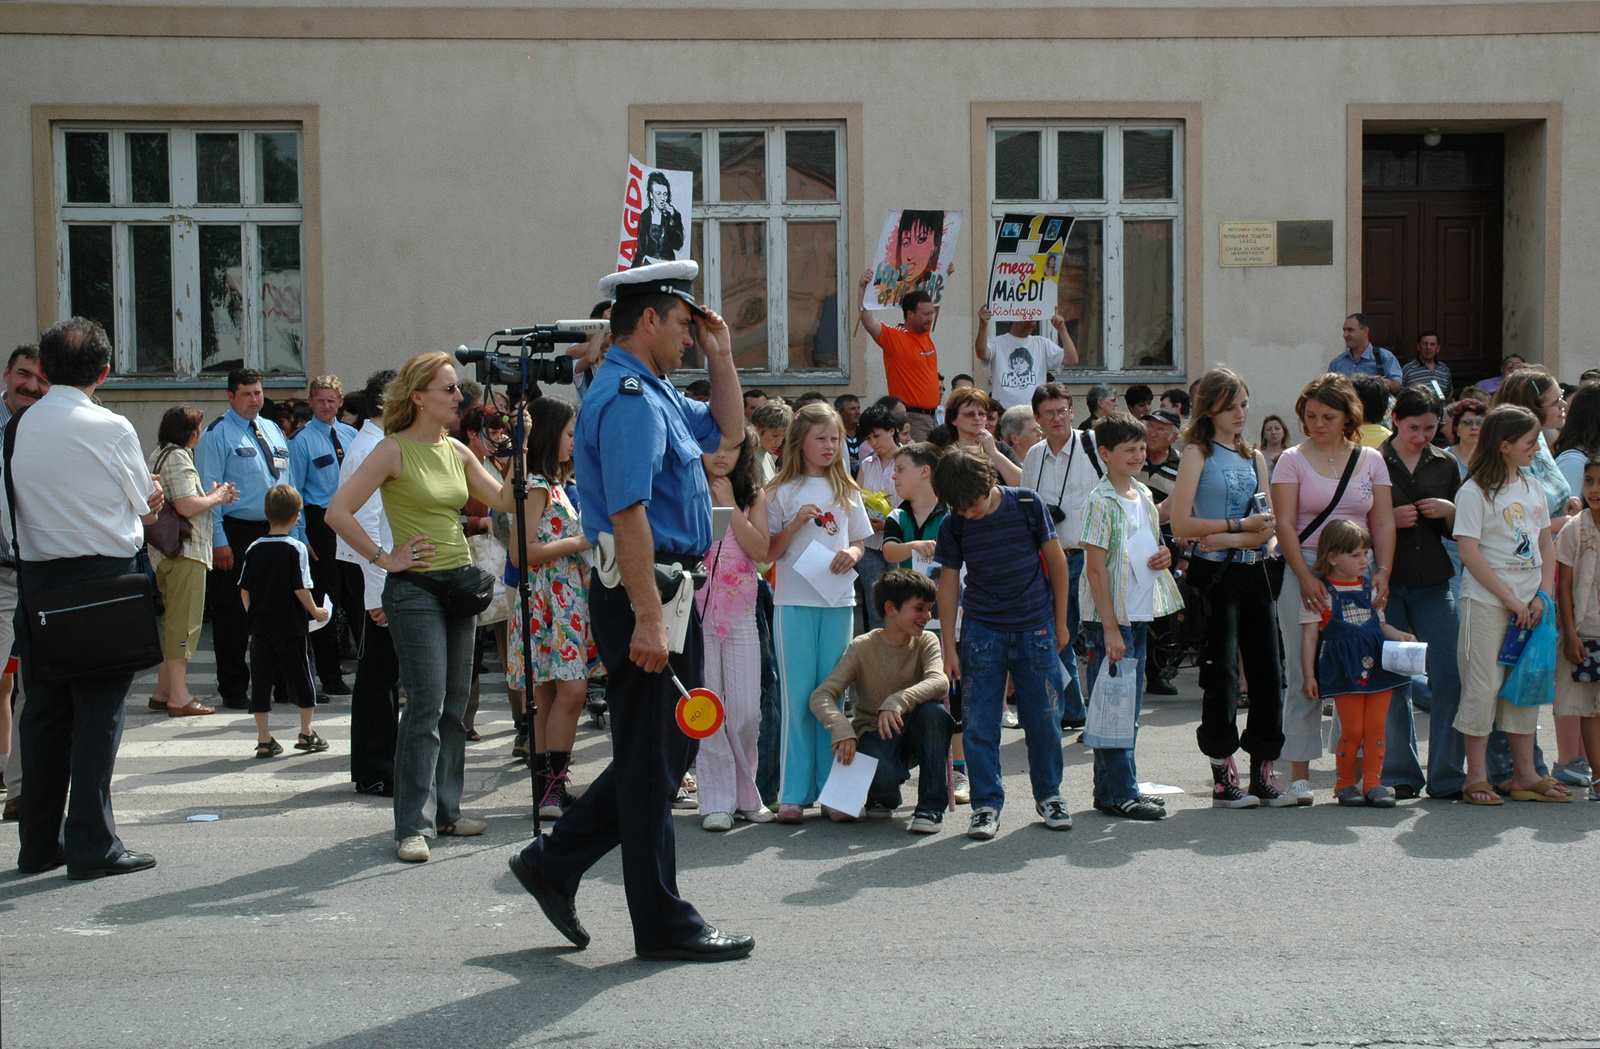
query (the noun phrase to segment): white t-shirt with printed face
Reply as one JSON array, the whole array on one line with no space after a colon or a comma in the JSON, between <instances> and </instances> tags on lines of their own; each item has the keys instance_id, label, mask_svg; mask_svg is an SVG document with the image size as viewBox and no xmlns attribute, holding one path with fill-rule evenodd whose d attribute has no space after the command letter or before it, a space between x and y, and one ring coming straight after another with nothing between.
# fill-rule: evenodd
<instances>
[{"instance_id":1,"label":"white t-shirt with printed face","mask_svg":"<svg viewBox=\"0 0 1600 1049\"><path fill-rule=\"evenodd\" d=\"M1021 405L1030 405L1033 391L1048 380L1048 371L1061 365L1064 352L1061 346L1040 335L1031 335L1025 338L1005 334L988 339L990 359L986 366L991 373L993 397L1005 408Z\"/></svg>"},{"instance_id":2,"label":"white t-shirt with printed face","mask_svg":"<svg viewBox=\"0 0 1600 1049\"><path fill-rule=\"evenodd\" d=\"M1543 487L1518 473L1491 498L1475 481L1469 480L1458 489L1454 536L1476 538L1481 552L1494 574L1505 583L1520 602L1531 602L1538 595L1541 579L1540 532L1550 525ZM1469 570L1464 570L1461 592L1463 598L1499 606L1501 600Z\"/></svg>"}]
</instances>

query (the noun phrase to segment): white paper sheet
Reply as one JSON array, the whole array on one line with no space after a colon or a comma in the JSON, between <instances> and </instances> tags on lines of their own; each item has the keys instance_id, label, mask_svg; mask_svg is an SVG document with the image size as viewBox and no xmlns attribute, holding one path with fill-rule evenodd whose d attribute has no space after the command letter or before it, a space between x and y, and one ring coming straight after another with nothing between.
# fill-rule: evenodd
<instances>
[{"instance_id":1,"label":"white paper sheet","mask_svg":"<svg viewBox=\"0 0 1600 1049\"><path fill-rule=\"evenodd\" d=\"M864 809L868 792L879 762L876 758L857 752L850 765L843 765L835 758L827 780L818 798L819 804L828 806L854 816L859 816Z\"/></svg>"},{"instance_id":2,"label":"white paper sheet","mask_svg":"<svg viewBox=\"0 0 1600 1049\"><path fill-rule=\"evenodd\" d=\"M1425 674L1427 644L1419 642L1400 642L1384 640L1381 660L1383 669L1407 676Z\"/></svg>"},{"instance_id":3,"label":"white paper sheet","mask_svg":"<svg viewBox=\"0 0 1600 1049\"><path fill-rule=\"evenodd\" d=\"M837 552L815 539L794 562L794 569L832 608L850 604L853 596L853 585L858 574L853 570L840 574L833 573L829 568Z\"/></svg>"},{"instance_id":4,"label":"white paper sheet","mask_svg":"<svg viewBox=\"0 0 1600 1049\"><path fill-rule=\"evenodd\" d=\"M1153 796L1162 795L1176 795L1186 793L1181 787L1152 782L1141 782L1137 785L1139 792Z\"/></svg>"},{"instance_id":5,"label":"white paper sheet","mask_svg":"<svg viewBox=\"0 0 1600 1049\"><path fill-rule=\"evenodd\" d=\"M1151 589L1154 585L1158 571L1148 568L1148 561L1159 552L1159 544L1148 528L1140 528L1126 538L1126 548L1133 570L1133 577L1130 583L1130 591L1142 592Z\"/></svg>"},{"instance_id":6,"label":"white paper sheet","mask_svg":"<svg viewBox=\"0 0 1600 1049\"><path fill-rule=\"evenodd\" d=\"M316 632L332 622L332 614L333 608L331 599L331 595L325 595L322 602L322 607L329 612L329 618L320 621L313 618L307 623L309 632Z\"/></svg>"}]
</instances>

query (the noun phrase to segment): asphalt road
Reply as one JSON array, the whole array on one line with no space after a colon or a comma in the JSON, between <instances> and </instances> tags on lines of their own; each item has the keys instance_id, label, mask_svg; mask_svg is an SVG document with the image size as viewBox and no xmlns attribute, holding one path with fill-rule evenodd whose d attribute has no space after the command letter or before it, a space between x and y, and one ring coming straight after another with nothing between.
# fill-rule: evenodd
<instances>
[{"instance_id":1,"label":"asphalt road","mask_svg":"<svg viewBox=\"0 0 1600 1049\"><path fill-rule=\"evenodd\" d=\"M84 883L15 873L16 824L0 829L0 1031L5 1047L262 1046L368 1047L683 1046L1105 1046L1600 1045L1595 925L1600 916L1600 804L1508 804L1496 810L1427 800L1385 811L1332 806L1332 758L1315 765L1316 807L1234 812L1209 808L1207 769L1193 742L1199 697L1189 670L1177 698L1148 703L1138 756L1142 778L1183 787L1161 824L1121 823L1089 811L1090 754L1069 744L1065 793L1078 821L1070 833L1047 832L1031 813L1022 733L1004 732L1009 804L994 842L968 841L963 808L933 837L906 834L909 807L894 821L751 826L708 835L692 812L677 819L680 887L712 923L757 937L750 960L712 967L636 961L615 854L585 881L578 907L595 940L585 952L567 948L505 868L531 832L528 772L509 761L512 730L502 693L489 694L469 756L467 813L490 822L484 837L440 840L423 866L395 861L388 803L354 795L348 782L348 702L321 708L319 728L335 744L328 754L255 761L248 715L172 720L143 711L150 680L135 684L114 788L119 824L127 846L159 856L154 871ZM601 770L610 750L604 733L584 723L574 764L578 787ZM209 682L209 651L195 666L196 690ZM293 712L280 707L278 733L292 738Z\"/></svg>"}]
</instances>

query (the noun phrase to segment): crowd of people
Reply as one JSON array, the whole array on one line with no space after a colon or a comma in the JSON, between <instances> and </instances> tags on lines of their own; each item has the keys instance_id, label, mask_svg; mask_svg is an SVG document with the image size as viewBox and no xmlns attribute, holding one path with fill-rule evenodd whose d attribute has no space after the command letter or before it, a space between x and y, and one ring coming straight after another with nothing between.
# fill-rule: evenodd
<instances>
[{"instance_id":1,"label":"crowd of people","mask_svg":"<svg viewBox=\"0 0 1600 1049\"><path fill-rule=\"evenodd\" d=\"M938 373L928 296L911 292L894 327L863 310L863 328L883 349L891 394L873 401L811 392L790 401L745 387L743 435L670 434L667 455L698 456L710 500L729 524L691 564L705 686L721 697L725 718L677 789L675 807L697 809L704 830L807 819L834 766L867 754L878 761L863 811L819 810L830 821L894 817L913 771L919 777L907 829L934 834L957 805L970 805L969 836L993 838L1003 809L1002 730L1022 731L1035 813L1050 830L1073 825L1062 784L1064 739L1093 749L1093 808L1116 817L1159 821L1167 802L1143 791L1134 753L1145 694L1173 695L1180 662L1197 663L1201 696L1196 735L1220 809L1312 805L1311 766L1332 739L1337 804L1385 807L1424 794L1482 805L1600 799L1588 764L1600 741L1600 371L1572 386L1513 355L1493 380L1457 387L1429 331L1408 364L1372 344L1366 317L1346 318L1343 352L1301 389L1291 419L1252 420L1246 380L1218 366L1185 388L1091 386L1080 404L1061 376L1079 357L1059 313L1051 340L1026 321L992 335L987 307L974 349L994 388ZM189 404L167 410L149 455L107 482L98 530L73 522L85 545L51 553L49 514L20 494L3 532L24 566L82 557L149 572L163 600L159 678L147 705L173 719L215 714L186 673L210 612L220 705L254 714L256 760L285 753L270 727L275 700L298 708L294 750L327 750L313 723L319 698L351 695L351 777L358 792L393 799L398 858L426 861L432 836L482 834L487 824L462 814L464 769L487 652L498 652L517 729L510 756L531 766L536 812L557 820L573 806L572 761L578 723L613 674L596 643L593 573L604 556L583 528L585 467L573 438L609 337L576 347L577 392L484 391L442 353L422 353L347 393L338 376L316 376L304 401L273 405L254 370L229 374L226 411L211 421ZM122 716L81 696L102 728L97 759L62 751L64 726L36 710L56 684L30 679L25 642L0 685L8 818L24 820L23 870L66 864L75 877L137 869L154 859L120 849L110 814L110 770ZM98 426L119 448L133 431L91 399L110 359L104 331L75 318L10 356L0 425L24 409L15 481L23 489L46 426ZM1425 643L1425 673L1393 671L1385 643ZM1540 708L1554 703L1556 761L1548 762L1536 736ZM145 536L163 513L182 519L177 541L162 548ZM18 586L15 559L0 571L6 631ZM1526 652L1555 651L1539 668L1518 660L1510 643L1532 637ZM1415 709L1430 714L1425 749L1416 741ZM709 401L704 380L670 396ZM528 479L519 516L513 474ZM340 663L356 653L353 686Z\"/></svg>"}]
</instances>

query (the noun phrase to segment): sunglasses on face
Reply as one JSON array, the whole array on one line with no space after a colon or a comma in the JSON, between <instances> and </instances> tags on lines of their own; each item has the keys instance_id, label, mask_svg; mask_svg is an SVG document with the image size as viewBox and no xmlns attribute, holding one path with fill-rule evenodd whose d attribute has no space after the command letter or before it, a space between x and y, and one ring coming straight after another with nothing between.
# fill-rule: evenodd
<instances>
[{"instance_id":1,"label":"sunglasses on face","mask_svg":"<svg viewBox=\"0 0 1600 1049\"><path fill-rule=\"evenodd\" d=\"M460 382L453 382L438 388L426 388L439 392L443 392L450 394L457 392L461 387Z\"/></svg>"}]
</instances>

